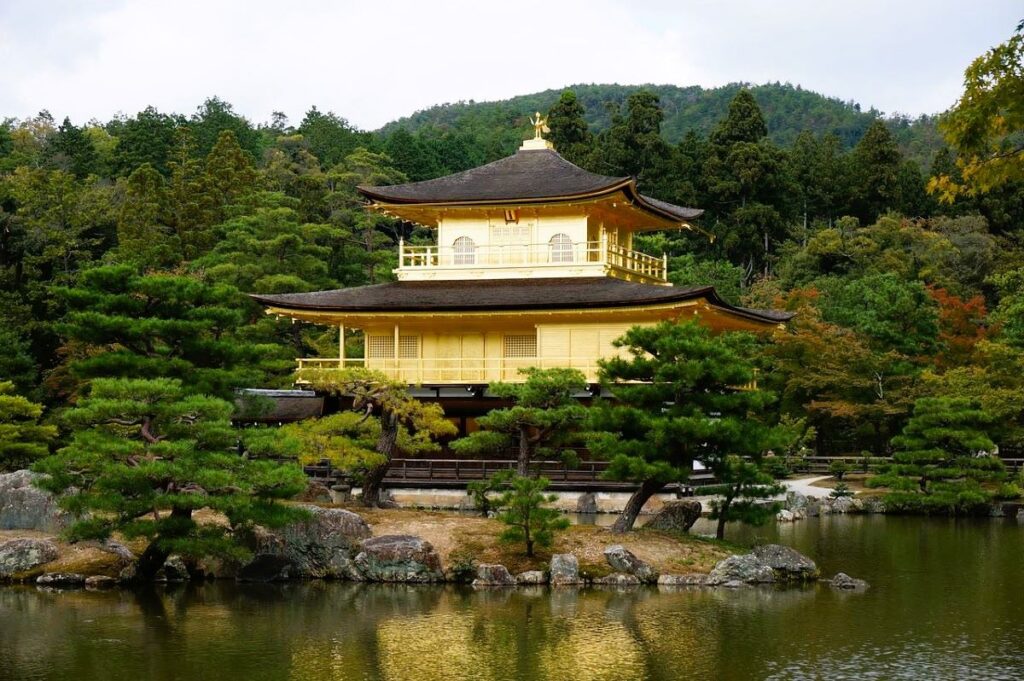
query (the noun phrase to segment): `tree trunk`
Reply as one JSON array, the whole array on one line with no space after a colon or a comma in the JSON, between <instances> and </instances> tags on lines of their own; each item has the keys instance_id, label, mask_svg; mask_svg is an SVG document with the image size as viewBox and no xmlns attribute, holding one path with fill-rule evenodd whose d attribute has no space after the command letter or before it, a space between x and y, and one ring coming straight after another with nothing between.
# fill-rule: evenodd
<instances>
[{"instance_id":1,"label":"tree trunk","mask_svg":"<svg viewBox=\"0 0 1024 681\"><path fill-rule=\"evenodd\" d=\"M151 582L154 578L157 571L161 569L171 553L160 546L160 540L168 537L164 534L158 534L156 538L149 544L136 563L134 581L139 582ZM177 521L183 521L190 520L192 513L191 509L186 508L172 507L171 518ZM171 528L176 529L177 522Z\"/></svg>"},{"instance_id":2,"label":"tree trunk","mask_svg":"<svg viewBox=\"0 0 1024 681\"><path fill-rule=\"evenodd\" d=\"M724 539L725 527L728 520L728 512L736 492L734 487L730 487L721 506L718 511L719 515L716 530L716 538L720 540Z\"/></svg>"},{"instance_id":3,"label":"tree trunk","mask_svg":"<svg viewBox=\"0 0 1024 681\"><path fill-rule=\"evenodd\" d=\"M364 477L361 498L362 505L366 507L378 507L380 503L380 493L383 480L389 468L397 446L398 432L398 422L396 414L387 414L381 416L381 431L375 450L385 458L382 463L369 469Z\"/></svg>"},{"instance_id":4,"label":"tree trunk","mask_svg":"<svg viewBox=\"0 0 1024 681\"><path fill-rule=\"evenodd\" d=\"M519 476L523 477L527 476L529 472L530 454L530 449L527 431L525 427L520 427L518 452L516 472Z\"/></svg>"},{"instance_id":5,"label":"tree trunk","mask_svg":"<svg viewBox=\"0 0 1024 681\"><path fill-rule=\"evenodd\" d=\"M612 526L611 531L615 533L624 533L632 530L636 519L645 503L656 493L664 487L665 483L653 480L644 480L638 489L631 495L624 508L622 513Z\"/></svg>"}]
</instances>

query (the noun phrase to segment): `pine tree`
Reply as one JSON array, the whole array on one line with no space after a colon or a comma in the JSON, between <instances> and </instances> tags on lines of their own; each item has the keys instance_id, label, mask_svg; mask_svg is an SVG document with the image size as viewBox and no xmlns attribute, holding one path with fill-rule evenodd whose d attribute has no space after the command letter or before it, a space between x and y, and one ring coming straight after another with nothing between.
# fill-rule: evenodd
<instances>
[{"instance_id":1,"label":"pine tree","mask_svg":"<svg viewBox=\"0 0 1024 681\"><path fill-rule=\"evenodd\" d=\"M179 117L163 114L153 107L148 107L131 118L118 120L107 125L118 138L118 144L114 153L114 165L119 175L128 175L141 165L148 163L164 175L168 172L167 162L174 143L175 130L180 121Z\"/></svg>"},{"instance_id":2,"label":"pine tree","mask_svg":"<svg viewBox=\"0 0 1024 681\"><path fill-rule=\"evenodd\" d=\"M218 137L216 142L206 158L204 177L205 184L215 203L216 216L218 221L227 215L227 207L237 204L243 204L258 188L258 177L252 156L240 146L234 132L225 129Z\"/></svg>"},{"instance_id":3,"label":"pine tree","mask_svg":"<svg viewBox=\"0 0 1024 681\"><path fill-rule=\"evenodd\" d=\"M492 410L476 420L481 429L460 440L451 443L451 448L458 454L477 455L512 448L517 450L517 475L527 477L531 460L544 455L557 452L558 448L578 441L583 436L578 432L586 417L586 410L579 402L577 396L588 388L585 376L577 370L560 368L548 369L531 368L520 371L526 377L524 382L515 384L497 383L489 385L488 393L494 397L513 401L511 407Z\"/></svg>"},{"instance_id":4,"label":"pine tree","mask_svg":"<svg viewBox=\"0 0 1024 681\"><path fill-rule=\"evenodd\" d=\"M275 503L302 491L307 480L299 467L239 456L232 448L237 436L229 420L233 405L215 398L190 393L175 379L96 379L88 396L66 414L66 422L75 431L71 444L38 463L35 469L50 476L39 484L54 493L63 494L74 487L75 493L61 496L60 504L77 515L92 514L70 527L69 538L106 540L116 531L128 539L143 538L149 541L136 566L136 579L149 581L172 552L198 558L208 554L242 559L248 554L238 541L242 533L257 524L275 528L302 516L302 511ZM206 507L227 516L227 526L217 523L199 525L193 517L194 510Z\"/></svg>"},{"instance_id":5,"label":"pine tree","mask_svg":"<svg viewBox=\"0 0 1024 681\"><path fill-rule=\"evenodd\" d=\"M69 172L79 179L84 178L97 170L99 160L92 142L84 130L73 125L67 116L55 133L49 137L45 151L45 155L50 166Z\"/></svg>"},{"instance_id":6,"label":"pine tree","mask_svg":"<svg viewBox=\"0 0 1024 681\"><path fill-rule=\"evenodd\" d=\"M524 541L526 557L534 557L534 546L548 547L551 545L555 532L569 527L569 521L556 509L546 508L545 505L557 501L557 495L543 493L551 482L546 477L534 478L515 476L508 480L509 489L502 494L496 504L501 510L497 518L509 527L500 534L501 541L514 542Z\"/></svg>"},{"instance_id":7,"label":"pine tree","mask_svg":"<svg viewBox=\"0 0 1024 681\"><path fill-rule=\"evenodd\" d=\"M898 210L901 202L900 187L900 177L902 157L897 144L887 126L881 120L875 120L853 150L851 154L854 214L866 224L875 221L879 215L889 210Z\"/></svg>"},{"instance_id":8,"label":"pine tree","mask_svg":"<svg viewBox=\"0 0 1024 681\"><path fill-rule=\"evenodd\" d=\"M780 445L787 434L766 424L766 411L774 397L762 390L740 389L754 379L754 338L746 334L728 333L716 336L696 322L665 322L653 326L632 328L614 344L625 351L621 356L600 361L601 380L615 399L601 401L592 411L590 450L609 460L608 478L640 483L613 528L619 532L629 531L645 502L667 484L686 480L695 461L704 464L723 485L747 485L747 467L733 465L732 455L756 464L766 450Z\"/></svg>"},{"instance_id":9,"label":"pine tree","mask_svg":"<svg viewBox=\"0 0 1024 681\"><path fill-rule=\"evenodd\" d=\"M1002 480L1006 475L1001 459L991 453L996 447L986 432L992 427L992 418L970 399L956 397L919 398L915 403L913 415L900 435L891 440L895 449L892 463L882 467L880 474L869 479L869 486L890 488L886 501L894 508L931 512L972 512L985 505L991 498L991 493L982 488L981 483Z\"/></svg>"},{"instance_id":10,"label":"pine tree","mask_svg":"<svg viewBox=\"0 0 1024 681\"><path fill-rule=\"evenodd\" d=\"M743 142L756 143L767 136L768 131L760 108L750 91L745 88L739 91L730 102L727 115L715 128L710 135L711 144L720 147L728 147L734 144Z\"/></svg>"},{"instance_id":11,"label":"pine tree","mask_svg":"<svg viewBox=\"0 0 1024 681\"><path fill-rule=\"evenodd\" d=\"M163 176L148 164L143 164L119 183L118 242L118 259L122 262L131 262L143 268L158 268L171 267L181 262L182 255L180 242L169 225L168 205L169 199Z\"/></svg>"},{"instance_id":12,"label":"pine tree","mask_svg":"<svg viewBox=\"0 0 1024 681\"><path fill-rule=\"evenodd\" d=\"M172 378L181 380L184 390L233 400L236 388L261 384L264 379L266 348L246 342L236 333L241 323L245 300L236 289L223 285L211 285L190 277L168 274L141 275L134 267L121 265L96 268L81 273L77 286L54 289L56 294L67 304L69 312L59 327L61 333L76 344L78 351L70 360L71 372L80 379L120 377L133 378Z\"/></svg>"},{"instance_id":13,"label":"pine tree","mask_svg":"<svg viewBox=\"0 0 1024 681\"><path fill-rule=\"evenodd\" d=\"M216 221L220 205L205 171L204 162L196 157L197 149L194 137L189 127L180 127L174 133L174 142L168 153L167 165L170 175L167 191L169 220L181 244L183 259L190 260L198 257L210 250L216 239L212 229Z\"/></svg>"},{"instance_id":14,"label":"pine tree","mask_svg":"<svg viewBox=\"0 0 1024 681\"><path fill-rule=\"evenodd\" d=\"M0 381L0 472L12 471L26 468L49 453L48 446L57 434L56 427L51 425L42 425L38 422L42 414L42 406L31 401L15 393L14 384L8 381Z\"/></svg>"},{"instance_id":15,"label":"pine tree","mask_svg":"<svg viewBox=\"0 0 1024 681\"><path fill-rule=\"evenodd\" d=\"M551 131L548 137L556 149L564 158L578 165L585 163L592 150L593 137L585 118L585 110L573 91L567 90L562 93L557 103L552 106L548 113L548 125Z\"/></svg>"},{"instance_id":16,"label":"pine tree","mask_svg":"<svg viewBox=\"0 0 1024 681\"><path fill-rule=\"evenodd\" d=\"M711 508L710 518L717 521L716 528L716 538L724 539L726 522L738 522L758 526L773 518L780 508L780 504L767 501L774 497L785 492L786 487L776 482L773 476L762 468L758 462L730 454L723 459L713 468L717 480L722 480L723 484L711 486L702 490L702 494L719 495L710 502Z\"/></svg>"},{"instance_id":17,"label":"pine tree","mask_svg":"<svg viewBox=\"0 0 1024 681\"><path fill-rule=\"evenodd\" d=\"M299 376L315 389L330 394L351 397L353 410L364 411L364 418L374 417L379 425L379 433L374 448L376 459L366 465L361 477L362 503L369 508L380 505L381 485L393 459L401 450L402 437L410 438L417 448L424 446L435 438L456 433L454 425L445 418L440 405L420 401L409 394L408 386L376 372L360 368L340 371L303 370Z\"/></svg>"}]
</instances>

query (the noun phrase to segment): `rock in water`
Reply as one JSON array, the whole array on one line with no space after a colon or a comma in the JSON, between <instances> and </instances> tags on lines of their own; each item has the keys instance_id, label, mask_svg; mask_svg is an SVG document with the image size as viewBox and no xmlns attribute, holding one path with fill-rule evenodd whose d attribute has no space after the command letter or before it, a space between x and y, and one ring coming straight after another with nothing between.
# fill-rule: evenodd
<instances>
[{"instance_id":1,"label":"rock in water","mask_svg":"<svg viewBox=\"0 0 1024 681\"><path fill-rule=\"evenodd\" d=\"M476 577L472 583L473 587L482 586L499 586L503 587L516 585L516 580L509 572L505 566L498 564L478 564Z\"/></svg>"},{"instance_id":2,"label":"rock in water","mask_svg":"<svg viewBox=\"0 0 1024 681\"><path fill-rule=\"evenodd\" d=\"M782 509L777 512L776 516L777 522L793 522L797 519L796 515L793 511L786 509Z\"/></svg>"},{"instance_id":3,"label":"rock in water","mask_svg":"<svg viewBox=\"0 0 1024 681\"><path fill-rule=\"evenodd\" d=\"M577 585L581 583L579 572L579 564L577 558L571 554L554 554L551 559L550 566L550 584L553 586L562 586Z\"/></svg>"},{"instance_id":4,"label":"rock in water","mask_svg":"<svg viewBox=\"0 0 1024 681\"><path fill-rule=\"evenodd\" d=\"M358 578L352 566L352 558L358 550L362 540L371 536L369 525L358 515L343 509L326 509L314 506L304 506L310 514L310 519L271 531L263 530L256 534L253 562L260 562L247 572L248 564L239 570L239 579L256 579L263 582L272 567L277 570L277 576L271 579L300 578ZM269 560L263 557L272 557L284 560ZM284 561L291 565L284 570ZM289 577L282 576L286 571Z\"/></svg>"},{"instance_id":5,"label":"rock in water","mask_svg":"<svg viewBox=\"0 0 1024 681\"><path fill-rule=\"evenodd\" d=\"M154 581L165 582L177 582L188 581L190 578L190 573L182 557L178 555L171 555L165 561L162 567L158 570L154 576Z\"/></svg>"},{"instance_id":6,"label":"rock in water","mask_svg":"<svg viewBox=\"0 0 1024 681\"><path fill-rule=\"evenodd\" d=\"M687 532L700 517L702 512L702 507L700 502L693 500L667 501L662 507L643 527L653 529L683 533Z\"/></svg>"},{"instance_id":7,"label":"rock in water","mask_svg":"<svg viewBox=\"0 0 1024 681\"><path fill-rule=\"evenodd\" d=\"M516 575L516 582L521 585L542 585L548 583L544 571L534 570L532 571L526 571Z\"/></svg>"},{"instance_id":8,"label":"rock in water","mask_svg":"<svg viewBox=\"0 0 1024 681\"><path fill-rule=\"evenodd\" d=\"M808 506L809 500L807 496L799 492L794 491L790 491L786 493L785 510L793 511L806 508Z\"/></svg>"},{"instance_id":9,"label":"rock in water","mask_svg":"<svg viewBox=\"0 0 1024 681\"><path fill-rule=\"evenodd\" d=\"M864 590L869 588L869 584L864 580L853 578L844 573L837 573L829 583L834 588L842 590Z\"/></svg>"},{"instance_id":10,"label":"rock in water","mask_svg":"<svg viewBox=\"0 0 1024 681\"><path fill-rule=\"evenodd\" d=\"M745 554L741 555L733 555L719 562L708 575L707 585L726 585L730 582L757 583L771 583L776 580L774 570L753 554Z\"/></svg>"},{"instance_id":11,"label":"rock in water","mask_svg":"<svg viewBox=\"0 0 1024 681\"><path fill-rule=\"evenodd\" d=\"M786 546L774 544L769 544L755 547L753 553L761 562L767 565L773 570L778 581L807 581L817 579L819 572L815 562L791 548Z\"/></svg>"},{"instance_id":12,"label":"rock in water","mask_svg":"<svg viewBox=\"0 0 1024 681\"><path fill-rule=\"evenodd\" d=\"M703 586L707 584L708 580L708 575L702 574L684 574L682 575L660 575L657 582L659 586Z\"/></svg>"},{"instance_id":13,"label":"rock in water","mask_svg":"<svg viewBox=\"0 0 1024 681\"><path fill-rule=\"evenodd\" d=\"M94 575L86 578L84 584L86 589L102 589L111 588L117 585L117 579L109 576L101 575Z\"/></svg>"},{"instance_id":14,"label":"rock in water","mask_svg":"<svg viewBox=\"0 0 1024 681\"><path fill-rule=\"evenodd\" d=\"M589 492L580 495L577 501L576 512L582 514L595 514L599 512L595 493Z\"/></svg>"},{"instance_id":15,"label":"rock in water","mask_svg":"<svg viewBox=\"0 0 1024 681\"><path fill-rule=\"evenodd\" d=\"M49 540L35 539L13 539L0 544L0 579L7 579L17 577L20 573L24 573L54 560L59 556L58 546Z\"/></svg>"},{"instance_id":16,"label":"rock in water","mask_svg":"<svg viewBox=\"0 0 1024 681\"><path fill-rule=\"evenodd\" d=\"M74 573L58 573L45 573L36 579L36 584L40 586L73 588L85 586L86 581L85 575Z\"/></svg>"},{"instance_id":17,"label":"rock in water","mask_svg":"<svg viewBox=\"0 0 1024 681\"><path fill-rule=\"evenodd\" d=\"M418 537L407 535L387 535L368 539L362 542L362 550L355 558L354 563L362 577L367 581L424 583L444 581L444 577L439 557L430 542Z\"/></svg>"},{"instance_id":18,"label":"rock in water","mask_svg":"<svg viewBox=\"0 0 1024 681\"><path fill-rule=\"evenodd\" d=\"M244 582L263 582L286 581L293 578L293 563L287 558L281 555L261 554L254 557L250 562L239 568L236 574L236 580Z\"/></svg>"},{"instance_id":19,"label":"rock in water","mask_svg":"<svg viewBox=\"0 0 1024 681\"><path fill-rule=\"evenodd\" d=\"M641 582L650 583L656 582L659 574L647 563L641 560L634 554L621 545L611 545L604 550L605 559L612 568L620 572L632 575L638 578Z\"/></svg>"},{"instance_id":20,"label":"rock in water","mask_svg":"<svg viewBox=\"0 0 1024 681\"><path fill-rule=\"evenodd\" d=\"M42 476L27 470L22 470L0 475L0 529L22 529L46 532L58 532L69 526L72 520L71 516L60 509L55 496L48 492L35 487L33 483Z\"/></svg>"},{"instance_id":21,"label":"rock in water","mask_svg":"<svg viewBox=\"0 0 1024 681\"><path fill-rule=\"evenodd\" d=\"M622 573L613 573L613 574L595 579L593 583L596 585L618 587L632 587L641 585L641 580L632 574Z\"/></svg>"}]
</instances>

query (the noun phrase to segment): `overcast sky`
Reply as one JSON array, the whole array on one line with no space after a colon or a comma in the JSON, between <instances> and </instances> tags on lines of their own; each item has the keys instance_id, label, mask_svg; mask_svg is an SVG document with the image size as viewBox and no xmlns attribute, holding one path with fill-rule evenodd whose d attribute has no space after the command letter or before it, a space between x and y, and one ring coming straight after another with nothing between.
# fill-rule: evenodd
<instances>
[{"instance_id":1,"label":"overcast sky","mask_svg":"<svg viewBox=\"0 0 1024 681\"><path fill-rule=\"evenodd\" d=\"M783 81L891 113L935 113L950 107L960 92L964 67L987 49L1007 39L1024 15L1021 0L550 0L543 2L340 0L0 0L0 116L26 117L46 108L59 120L68 114L77 123L155 105L161 111L191 113L205 98L217 94L255 122L268 120L272 111L284 111L296 124L311 105L334 112L369 130L433 104L463 100L494 100L575 83L664 83L712 87L735 81Z\"/></svg>"}]
</instances>

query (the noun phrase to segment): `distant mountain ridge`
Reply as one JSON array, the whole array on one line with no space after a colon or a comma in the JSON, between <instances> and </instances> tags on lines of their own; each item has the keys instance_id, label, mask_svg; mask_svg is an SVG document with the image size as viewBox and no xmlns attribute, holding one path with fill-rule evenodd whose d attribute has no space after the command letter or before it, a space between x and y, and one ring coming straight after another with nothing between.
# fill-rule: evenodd
<instances>
[{"instance_id":1,"label":"distant mountain ridge","mask_svg":"<svg viewBox=\"0 0 1024 681\"><path fill-rule=\"evenodd\" d=\"M473 132L483 139L489 138L503 148L514 145L520 128L528 130L527 116L536 111L546 112L565 90L573 90L586 110L586 117L593 130L599 131L608 126L611 118L609 105L624 104L630 94L641 89L651 90L659 96L665 117L661 132L670 143L677 143L691 128L706 136L725 114L730 101L741 88L749 88L763 111L771 140L788 147L802 130L810 130L816 134L836 133L846 148L852 147L875 118L883 118L891 128L905 155L926 167L943 143L935 125L935 116L923 116L913 119L902 116L885 116L873 108L863 112L859 105L788 84L775 83L760 85L733 83L722 87L705 89L699 86L592 84L577 84L492 102L461 102L440 104L386 124L379 131L387 135L402 126L411 132L427 128Z\"/></svg>"}]
</instances>

